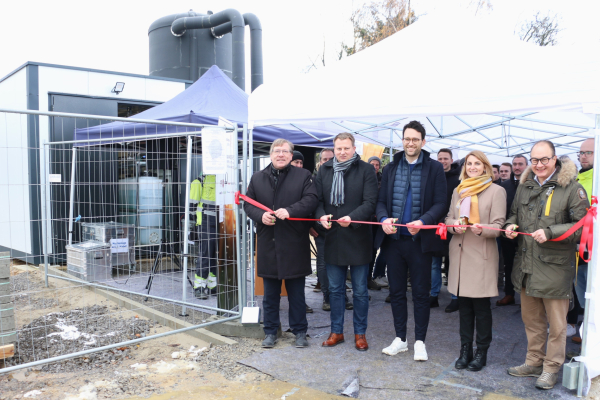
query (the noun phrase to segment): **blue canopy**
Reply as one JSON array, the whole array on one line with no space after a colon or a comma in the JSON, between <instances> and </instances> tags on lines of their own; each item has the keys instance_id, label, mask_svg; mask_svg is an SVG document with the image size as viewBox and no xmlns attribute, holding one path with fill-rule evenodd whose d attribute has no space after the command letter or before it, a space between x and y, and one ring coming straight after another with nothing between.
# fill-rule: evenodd
<instances>
[{"instance_id":1,"label":"blue canopy","mask_svg":"<svg viewBox=\"0 0 600 400\"><path fill-rule=\"evenodd\" d=\"M217 125L219 116L237 124L240 127L248 121L248 95L234 84L217 66L213 65L206 73L187 89L167 102L161 104L135 115L135 119L157 120L178 122ZM191 132L198 128L146 123L123 122L119 121L87 128L76 129L74 139L79 140L107 138L115 138L109 142L101 142L102 144L136 140L135 136L166 133ZM284 138L296 145L319 147L332 147L331 134L310 132L310 134L297 130L271 126L263 126L253 129L253 140L259 142L271 142L278 138ZM81 142L75 146L84 146L93 144ZM242 140L242 133L238 132L238 140ZM324 140L319 141L313 137Z\"/></svg>"}]
</instances>

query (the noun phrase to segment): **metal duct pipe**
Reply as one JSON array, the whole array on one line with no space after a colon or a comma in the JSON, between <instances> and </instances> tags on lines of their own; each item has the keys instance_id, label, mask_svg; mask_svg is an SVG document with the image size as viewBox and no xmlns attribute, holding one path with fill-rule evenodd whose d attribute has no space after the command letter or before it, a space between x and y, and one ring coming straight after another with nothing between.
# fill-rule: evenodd
<instances>
[{"instance_id":1,"label":"metal duct pipe","mask_svg":"<svg viewBox=\"0 0 600 400\"><path fill-rule=\"evenodd\" d=\"M245 24L249 26L250 30L251 62L251 91L253 91L263 83L263 64L262 41L262 27L260 21L256 15L251 13L244 13L243 17ZM214 36L219 37L232 31L232 24L228 22L212 29L212 31Z\"/></svg>"},{"instance_id":2,"label":"metal duct pipe","mask_svg":"<svg viewBox=\"0 0 600 400\"><path fill-rule=\"evenodd\" d=\"M187 29L206 29L215 27L226 23L230 23L232 27L232 77L233 82L245 92L245 63L244 32L245 24L244 19L239 11L232 9L227 9L208 16L186 17L177 19L172 23L171 28L173 35L180 36L184 34Z\"/></svg>"}]
</instances>

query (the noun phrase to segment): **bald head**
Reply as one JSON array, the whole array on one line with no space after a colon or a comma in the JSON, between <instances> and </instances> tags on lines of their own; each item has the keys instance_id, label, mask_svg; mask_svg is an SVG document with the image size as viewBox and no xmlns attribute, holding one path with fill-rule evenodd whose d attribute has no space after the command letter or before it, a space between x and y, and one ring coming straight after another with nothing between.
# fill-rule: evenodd
<instances>
[{"instance_id":1,"label":"bald head","mask_svg":"<svg viewBox=\"0 0 600 400\"><path fill-rule=\"evenodd\" d=\"M551 154L551 156L555 156L555 147L553 143L547 140L540 140L534 144L531 150L531 154L532 153L536 150L538 150L536 152L550 150ZM533 154L532 157L533 159ZM543 150L542 149L543 146Z\"/></svg>"},{"instance_id":2,"label":"bald head","mask_svg":"<svg viewBox=\"0 0 600 400\"><path fill-rule=\"evenodd\" d=\"M594 148L595 143L593 138L589 138L591 139L587 139L582 143L580 148L579 159L582 169L588 169L593 168L594 158Z\"/></svg>"}]
</instances>

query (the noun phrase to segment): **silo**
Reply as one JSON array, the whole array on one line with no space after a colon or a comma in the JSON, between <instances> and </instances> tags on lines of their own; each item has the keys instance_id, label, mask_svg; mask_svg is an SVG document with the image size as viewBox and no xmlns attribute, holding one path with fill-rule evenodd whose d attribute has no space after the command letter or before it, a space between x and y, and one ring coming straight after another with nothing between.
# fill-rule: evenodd
<instances>
[{"instance_id":1,"label":"silo","mask_svg":"<svg viewBox=\"0 0 600 400\"><path fill-rule=\"evenodd\" d=\"M149 57L150 75L190 80L195 81L213 65L217 65L228 77L232 78L232 34L228 33L220 37L215 37L212 29L189 29L178 35L173 33L171 27L175 20L186 17L207 17L211 14L201 14L191 10L186 13L175 14L163 17L153 22L148 30L149 40Z\"/></svg>"}]
</instances>

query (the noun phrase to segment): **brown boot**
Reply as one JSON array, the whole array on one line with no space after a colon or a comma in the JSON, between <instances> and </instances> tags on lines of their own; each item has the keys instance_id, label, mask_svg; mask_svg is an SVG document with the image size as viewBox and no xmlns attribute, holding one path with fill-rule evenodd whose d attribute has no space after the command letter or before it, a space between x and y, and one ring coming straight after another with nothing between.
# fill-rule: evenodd
<instances>
[{"instance_id":1,"label":"brown boot","mask_svg":"<svg viewBox=\"0 0 600 400\"><path fill-rule=\"evenodd\" d=\"M366 338L364 334L359 334L355 335L355 348L359 351L364 351L368 350L368 344L366 340Z\"/></svg>"},{"instance_id":2,"label":"brown boot","mask_svg":"<svg viewBox=\"0 0 600 400\"><path fill-rule=\"evenodd\" d=\"M511 305L515 304L514 296L512 295L507 295L502 299L497 301L496 304L498 306L504 306Z\"/></svg>"},{"instance_id":3,"label":"brown boot","mask_svg":"<svg viewBox=\"0 0 600 400\"><path fill-rule=\"evenodd\" d=\"M344 335L342 334L330 333L330 334L327 340L322 343L323 348L324 347L333 347L339 344L344 342Z\"/></svg>"}]
</instances>

